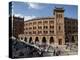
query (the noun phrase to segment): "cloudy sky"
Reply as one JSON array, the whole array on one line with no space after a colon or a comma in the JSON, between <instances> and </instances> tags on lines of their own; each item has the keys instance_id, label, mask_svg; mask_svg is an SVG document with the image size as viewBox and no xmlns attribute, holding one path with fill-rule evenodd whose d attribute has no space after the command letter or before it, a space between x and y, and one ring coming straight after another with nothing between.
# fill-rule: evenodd
<instances>
[{"instance_id":1,"label":"cloudy sky","mask_svg":"<svg viewBox=\"0 0 80 60\"><path fill-rule=\"evenodd\" d=\"M25 16L25 17L27 20L30 19L38 17L42 17L45 16L43 17L48 16L53 16L53 13L52 13L55 7L63 7L65 11L64 14L65 17L76 18L77 18L78 15L77 10L78 12L78 7L74 5L64 5L54 4L50 4L36 3L22 2L13 2L12 5L13 5L12 10L13 8L13 14L16 16Z\"/></svg>"}]
</instances>

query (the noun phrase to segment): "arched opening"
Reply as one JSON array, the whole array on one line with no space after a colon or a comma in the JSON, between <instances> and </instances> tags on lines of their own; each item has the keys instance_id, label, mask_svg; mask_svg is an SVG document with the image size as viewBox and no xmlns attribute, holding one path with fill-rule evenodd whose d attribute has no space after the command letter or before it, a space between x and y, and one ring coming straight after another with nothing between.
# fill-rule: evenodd
<instances>
[{"instance_id":1,"label":"arched opening","mask_svg":"<svg viewBox=\"0 0 80 60\"><path fill-rule=\"evenodd\" d=\"M42 43L46 43L46 38L44 36L42 39Z\"/></svg>"},{"instance_id":2,"label":"arched opening","mask_svg":"<svg viewBox=\"0 0 80 60\"><path fill-rule=\"evenodd\" d=\"M61 44L62 46L62 39L60 39L58 41L60 46Z\"/></svg>"},{"instance_id":3,"label":"arched opening","mask_svg":"<svg viewBox=\"0 0 80 60\"><path fill-rule=\"evenodd\" d=\"M24 41L27 42L27 38L25 36Z\"/></svg>"},{"instance_id":4,"label":"arched opening","mask_svg":"<svg viewBox=\"0 0 80 60\"><path fill-rule=\"evenodd\" d=\"M39 38L37 36L35 39L35 43L38 42L39 42Z\"/></svg>"},{"instance_id":5,"label":"arched opening","mask_svg":"<svg viewBox=\"0 0 80 60\"><path fill-rule=\"evenodd\" d=\"M32 37L29 38L29 43L32 43Z\"/></svg>"},{"instance_id":6,"label":"arched opening","mask_svg":"<svg viewBox=\"0 0 80 60\"><path fill-rule=\"evenodd\" d=\"M52 37L50 37L50 41L49 42L51 43L49 44L54 43L54 38Z\"/></svg>"}]
</instances>

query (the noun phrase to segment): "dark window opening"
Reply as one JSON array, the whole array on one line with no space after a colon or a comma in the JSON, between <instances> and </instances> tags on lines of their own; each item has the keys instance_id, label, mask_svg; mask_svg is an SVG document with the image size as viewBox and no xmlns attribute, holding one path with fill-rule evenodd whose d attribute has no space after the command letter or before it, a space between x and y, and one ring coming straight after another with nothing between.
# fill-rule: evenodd
<instances>
[{"instance_id":1,"label":"dark window opening","mask_svg":"<svg viewBox=\"0 0 80 60\"><path fill-rule=\"evenodd\" d=\"M61 30L61 26L59 26L59 30Z\"/></svg>"}]
</instances>

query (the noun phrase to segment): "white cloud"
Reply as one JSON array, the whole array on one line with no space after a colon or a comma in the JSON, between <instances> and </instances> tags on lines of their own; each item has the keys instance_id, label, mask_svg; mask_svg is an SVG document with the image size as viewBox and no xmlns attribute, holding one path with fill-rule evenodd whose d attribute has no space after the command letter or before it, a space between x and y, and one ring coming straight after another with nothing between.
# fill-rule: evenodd
<instances>
[{"instance_id":1,"label":"white cloud","mask_svg":"<svg viewBox=\"0 0 80 60\"><path fill-rule=\"evenodd\" d=\"M19 17L23 18L24 17L20 14L14 14L15 17Z\"/></svg>"},{"instance_id":2,"label":"white cloud","mask_svg":"<svg viewBox=\"0 0 80 60\"><path fill-rule=\"evenodd\" d=\"M35 16L25 16L24 19L24 21L29 20L37 17Z\"/></svg>"},{"instance_id":3,"label":"white cloud","mask_svg":"<svg viewBox=\"0 0 80 60\"><path fill-rule=\"evenodd\" d=\"M37 17L35 16L24 16L20 14L14 14L15 17L19 17L24 18L24 21L29 20Z\"/></svg>"},{"instance_id":4,"label":"white cloud","mask_svg":"<svg viewBox=\"0 0 80 60\"><path fill-rule=\"evenodd\" d=\"M43 7L41 4L37 3L28 3L29 8L38 9L44 8Z\"/></svg>"}]
</instances>

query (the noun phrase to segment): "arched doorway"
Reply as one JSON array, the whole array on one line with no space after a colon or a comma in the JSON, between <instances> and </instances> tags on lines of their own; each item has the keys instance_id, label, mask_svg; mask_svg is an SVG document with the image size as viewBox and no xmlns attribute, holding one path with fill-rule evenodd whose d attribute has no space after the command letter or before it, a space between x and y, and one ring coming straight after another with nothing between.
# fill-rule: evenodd
<instances>
[{"instance_id":1,"label":"arched doorway","mask_svg":"<svg viewBox=\"0 0 80 60\"><path fill-rule=\"evenodd\" d=\"M47 42L45 37L42 38L42 43L46 43Z\"/></svg>"},{"instance_id":2,"label":"arched doorway","mask_svg":"<svg viewBox=\"0 0 80 60\"><path fill-rule=\"evenodd\" d=\"M29 38L29 43L32 43L32 37Z\"/></svg>"},{"instance_id":3,"label":"arched doorway","mask_svg":"<svg viewBox=\"0 0 80 60\"><path fill-rule=\"evenodd\" d=\"M50 37L50 42L49 40L50 45L52 43L54 43L54 38L52 37Z\"/></svg>"},{"instance_id":4,"label":"arched doorway","mask_svg":"<svg viewBox=\"0 0 80 60\"><path fill-rule=\"evenodd\" d=\"M35 43L38 42L39 42L39 38L37 36L35 39Z\"/></svg>"},{"instance_id":5,"label":"arched doorway","mask_svg":"<svg viewBox=\"0 0 80 60\"><path fill-rule=\"evenodd\" d=\"M25 37L24 41L27 42L27 38Z\"/></svg>"},{"instance_id":6,"label":"arched doorway","mask_svg":"<svg viewBox=\"0 0 80 60\"><path fill-rule=\"evenodd\" d=\"M45 49L46 49L47 45L46 43L47 43L46 37L43 37L42 40L42 48Z\"/></svg>"},{"instance_id":7,"label":"arched doorway","mask_svg":"<svg viewBox=\"0 0 80 60\"><path fill-rule=\"evenodd\" d=\"M21 40L23 40L23 37L21 37Z\"/></svg>"},{"instance_id":8,"label":"arched doorway","mask_svg":"<svg viewBox=\"0 0 80 60\"><path fill-rule=\"evenodd\" d=\"M62 46L62 39L60 39L58 41L60 46L61 44Z\"/></svg>"}]
</instances>

